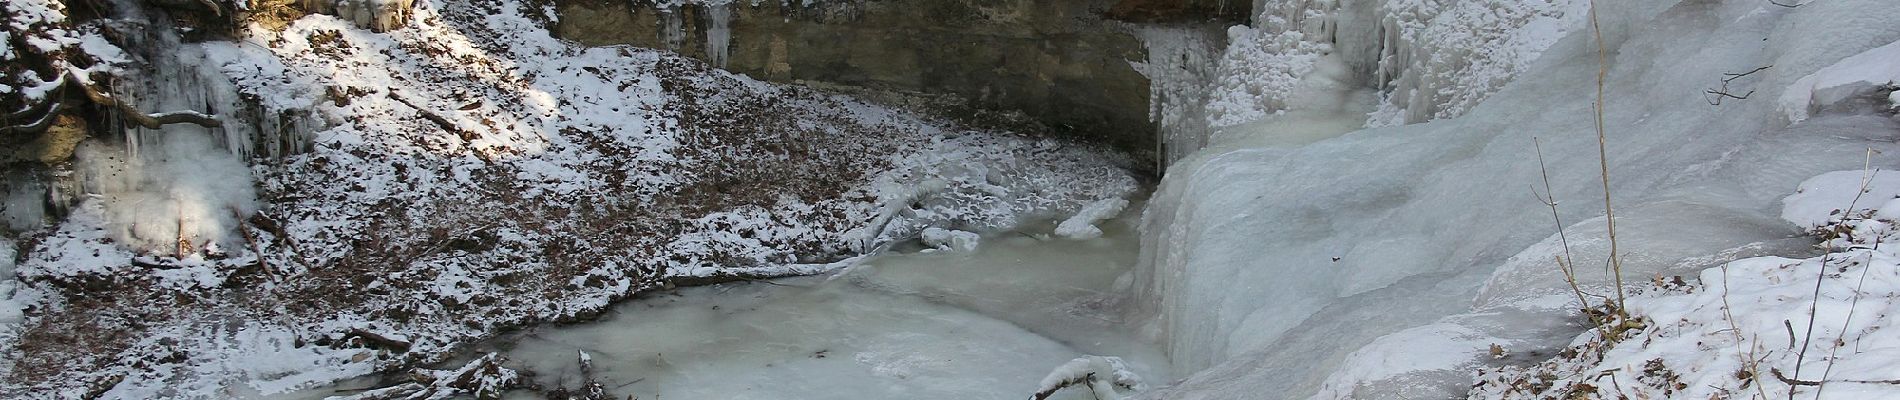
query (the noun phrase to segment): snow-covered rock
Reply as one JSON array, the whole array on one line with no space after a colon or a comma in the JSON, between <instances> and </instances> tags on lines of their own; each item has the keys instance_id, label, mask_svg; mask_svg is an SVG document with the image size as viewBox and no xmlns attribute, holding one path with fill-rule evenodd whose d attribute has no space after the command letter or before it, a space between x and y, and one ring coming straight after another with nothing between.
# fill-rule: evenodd
<instances>
[{"instance_id":1,"label":"snow-covered rock","mask_svg":"<svg viewBox=\"0 0 1900 400\"><path fill-rule=\"evenodd\" d=\"M921 240L925 245L938 250L962 252L974 251L980 243L981 238L978 233L932 227L924 229L921 233Z\"/></svg>"},{"instance_id":2,"label":"snow-covered rock","mask_svg":"<svg viewBox=\"0 0 1900 400\"><path fill-rule=\"evenodd\" d=\"M1822 109L1856 98L1877 94L1883 95L1884 107L1890 110L1900 104L1887 96L1892 96L1900 82L1900 42L1894 42L1847 58L1798 79L1784 90L1778 100L1790 123L1808 119L1812 114Z\"/></svg>"},{"instance_id":3,"label":"snow-covered rock","mask_svg":"<svg viewBox=\"0 0 1900 400\"><path fill-rule=\"evenodd\" d=\"M1100 237L1103 232L1096 224L1102 221L1114 218L1130 203L1126 200L1117 198L1098 200L1085 206L1073 216L1059 223L1055 231L1056 235L1072 239L1090 239Z\"/></svg>"},{"instance_id":4,"label":"snow-covered rock","mask_svg":"<svg viewBox=\"0 0 1900 400\"><path fill-rule=\"evenodd\" d=\"M300 0L306 10L317 13L330 14L351 22L358 27L378 32L385 32L405 26L410 20L415 1L411 0Z\"/></svg>"}]
</instances>

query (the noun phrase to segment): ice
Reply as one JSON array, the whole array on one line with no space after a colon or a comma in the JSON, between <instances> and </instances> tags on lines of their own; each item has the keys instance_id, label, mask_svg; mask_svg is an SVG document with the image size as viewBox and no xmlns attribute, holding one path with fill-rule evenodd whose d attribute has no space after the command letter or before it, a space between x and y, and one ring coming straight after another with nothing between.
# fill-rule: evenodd
<instances>
[{"instance_id":1,"label":"ice","mask_svg":"<svg viewBox=\"0 0 1900 400\"><path fill-rule=\"evenodd\" d=\"M1140 26L1133 30L1143 43L1148 57L1143 61L1130 63L1131 67L1150 81L1150 118L1165 137L1157 143L1165 147L1157 149L1157 161L1160 167L1186 156L1206 144L1208 88L1215 72L1215 60L1226 43L1220 32L1188 27L1158 26Z\"/></svg>"},{"instance_id":2,"label":"ice","mask_svg":"<svg viewBox=\"0 0 1900 400\"><path fill-rule=\"evenodd\" d=\"M659 12L662 23L660 34L663 43L667 49L677 51L683 48L687 34L682 14L679 8L675 7L662 7Z\"/></svg>"},{"instance_id":3,"label":"ice","mask_svg":"<svg viewBox=\"0 0 1900 400\"><path fill-rule=\"evenodd\" d=\"M1514 315L1459 326L1502 325L1485 336L1521 335L1525 346L1548 348L1566 337L1559 328L1536 336L1509 326L1551 326L1554 298L1534 294L1561 284L1548 274L1485 283L1516 254L1525 253L1510 271L1533 271L1550 253L1525 250L1552 236L1558 225L1531 190L1542 185L1532 137L1540 138L1563 224L1578 232L1603 213L1592 111L1597 49L1585 31L1557 41L1520 75L1458 118L1324 136L1326 119L1228 128L1204 151L1172 165L1145 216L1142 264L1137 270L1138 318L1149 321L1143 332L1161 340L1184 382L1147 394L1151 398L1233 398L1268 392L1295 398L1315 395L1337 371L1336 389L1396 376L1359 370L1346 356L1382 336L1457 315L1482 313L1472 299L1484 293ZM1865 11L1893 9L1891 4L1869 0L1810 3L1796 10L1740 0L1675 4L1633 1L1600 1L1610 64L1607 86L1608 159L1620 229L1643 239L1626 250L1645 271L1676 271L1726 260L1692 258L1709 255L1738 257L1799 247L1773 240L1796 232L1777 219L1780 198L1804 179L1823 172L1861 167L1872 147L1874 165L1892 165L1897 125L1884 116L1835 111L1789 127L1773 101L1757 99L1711 106L1699 95L1727 74L1774 64L1773 72L1734 85L1777 89L1836 60L1900 39L1900 29ZM1579 256L1580 274L1596 283L1603 279L1602 252ZM1419 348L1419 352L1471 352L1476 342ZM1456 387L1469 377L1441 376L1433 386ZM1340 18L1337 32L1371 30Z\"/></svg>"},{"instance_id":4,"label":"ice","mask_svg":"<svg viewBox=\"0 0 1900 400\"><path fill-rule=\"evenodd\" d=\"M1457 117L1529 69L1542 52L1579 25L1585 0L1468 0L1446 1L1393 0L1383 1L1291 0L1258 2L1254 26L1229 29L1230 46L1219 60L1205 114L1210 126L1225 127L1255 121L1285 110L1305 96L1295 92L1297 86L1323 58L1332 58L1349 70L1354 82L1379 91L1380 105L1368 126L1387 126ZM1201 115L1202 110L1174 107L1168 114ZM1172 133L1187 138L1192 134Z\"/></svg>"},{"instance_id":5,"label":"ice","mask_svg":"<svg viewBox=\"0 0 1900 400\"><path fill-rule=\"evenodd\" d=\"M1038 379L1075 358L1093 354L1121 357L1128 376L1167 377L1167 363L1157 350L1120 330L1113 288L1134 263L1134 212L1102 224L1107 235L1093 240L1048 240L1020 234L993 239L977 252L902 253L872 258L844 276L685 289L676 295L625 303L600 321L575 326L542 328L518 336L507 355L537 372L542 383L576 386L582 377L575 352L587 353L594 378L619 395L681 399L888 398L925 399L1020 399L1038 391ZM1057 392L1057 399L1091 399L1088 389Z\"/></svg>"},{"instance_id":6,"label":"ice","mask_svg":"<svg viewBox=\"0 0 1900 400\"><path fill-rule=\"evenodd\" d=\"M706 29L706 53L708 57L708 63L719 68L725 68L729 57L729 48L731 37L731 30L730 26L732 14L728 3L708 4L704 8L709 25Z\"/></svg>"}]
</instances>

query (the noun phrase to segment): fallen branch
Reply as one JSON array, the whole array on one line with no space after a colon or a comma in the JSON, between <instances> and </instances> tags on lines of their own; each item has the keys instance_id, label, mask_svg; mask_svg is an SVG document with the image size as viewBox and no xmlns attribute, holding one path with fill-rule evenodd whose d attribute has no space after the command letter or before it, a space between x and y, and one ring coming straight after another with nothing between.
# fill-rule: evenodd
<instances>
[{"instance_id":1,"label":"fallen branch","mask_svg":"<svg viewBox=\"0 0 1900 400\"><path fill-rule=\"evenodd\" d=\"M83 80L74 77L66 80L68 85L77 85L89 100L98 105L113 108L122 116L141 127L148 129L157 129L165 125L184 123L188 123L210 128L223 126L221 121L212 116L193 111L184 111L148 114L141 111L136 107L121 101L97 87L83 83Z\"/></svg>"},{"instance_id":2,"label":"fallen branch","mask_svg":"<svg viewBox=\"0 0 1900 400\"><path fill-rule=\"evenodd\" d=\"M259 267L270 281L274 283L279 281L269 264L262 247L254 235L250 232L249 228L241 222L245 220L242 216L240 211L235 208L230 208L234 220L239 222L237 229L240 231L241 235L253 251Z\"/></svg>"},{"instance_id":3,"label":"fallen branch","mask_svg":"<svg viewBox=\"0 0 1900 400\"><path fill-rule=\"evenodd\" d=\"M245 221L273 235L282 242L291 253L289 258L307 271L312 269L311 265L301 257L304 253L299 247L294 239L284 230L282 226L263 212L258 212Z\"/></svg>"},{"instance_id":4,"label":"fallen branch","mask_svg":"<svg viewBox=\"0 0 1900 400\"><path fill-rule=\"evenodd\" d=\"M1884 380L1804 380L1787 377L1777 368L1771 368L1771 374L1778 380L1791 386L1813 386L1820 387L1823 383L1834 382L1872 384L1883 384L1900 385L1900 379Z\"/></svg>"},{"instance_id":5,"label":"fallen branch","mask_svg":"<svg viewBox=\"0 0 1900 400\"><path fill-rule=\"evenodd\" d=\"M354 328L342 339L346 341L352 338L359 338L372 347L389 350L396 353L406 353L412 346L409 342L388 337L383 335L358 328Z\"/></svg>"},{"instance_id":6,"label":"fallen branch","mask_svg":"<svg viewBox=\"0 0 1900 400\"><path fill-rule=\"evenodd\" d=\"M462 128L457 124L447 118L440 115L426 108L420 106L399 95L393 91L388 91L387 97L416 110L422 118L438 126L446 131L454 133L463 140L468 141L472 141L480 138L479 134Z\"/></svg>"}]
</instances>

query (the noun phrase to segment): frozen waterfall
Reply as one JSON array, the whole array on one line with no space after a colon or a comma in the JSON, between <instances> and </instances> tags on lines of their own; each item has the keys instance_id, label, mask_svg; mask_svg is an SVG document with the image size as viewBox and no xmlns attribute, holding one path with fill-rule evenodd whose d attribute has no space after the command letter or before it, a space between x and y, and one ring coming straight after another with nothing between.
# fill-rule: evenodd
<instances>
[{"instance_id":1,"label":"frozen waterfall","mask_svg":"<svg viewBox=\"0 0 1900 400\"><path fill-rule=\"evenodd\" d=\"M1483 347L1495 343L1545 349L1561 345L1577 331L1564 327L1568 306L1544 296L1564 284L1549 274L1505 275L1554 270L1549 246L1533 246L1556 232L1548 211L1529 190L1541 180L1532 138L1541 139L1552 185L1573 242L1589 241L1603 214L1592 118L1597 57L1587 29L1576 29L1575 2L1458 1L1436 15L1418 14L1412 1L1269 1L1253 28L1236 28L1217 77L1207 118L1219 129L1202 151L1173 164L1145 214L1142 261L1136 283L1144 332L1163 341L1183 382L1148 394L1150 398L1211 399L1284 392L1290 397L1457 395L1470 376L1458 369L1489 362ZM1599 1L1610 56L1606 114L1611 175L1620 228L1627 229L1625 273L1640 277L1696 271L1735 257L1801 248L1782 241L1797 231L1777 219L1778 200L1804 179L1823 172L1861 167L1869 148L1876 166L1900 161L1893 137L1900 125L1867 109L1843 109L1791 125L1771 100L1735 101L1712 107L1701 95L1725 75L1772 65L1773 69L1733 83L1775 93L1812 71L1852 54L1900 39L1900 28L1866 10L1893 8L1873 0L1813 2L1796 9L1737 0L1716 2ZM1376 339L1400 331L1412 338L1445 338L1448 344L1387 347L1353 357L1395 357L1438 351L1434 362L1395 371L1366 370L1385 363L1347 357ZM1497 8L1506 28L1455 41L1459 10ZM1579 265L1599 265L1602 252L1580 253ZM1585 283L1602 283L1600 270L1585 267ZM1406 122L1425 123L1361 130L1372 110L1374 127Z\"/></svg>"}]
</instances>

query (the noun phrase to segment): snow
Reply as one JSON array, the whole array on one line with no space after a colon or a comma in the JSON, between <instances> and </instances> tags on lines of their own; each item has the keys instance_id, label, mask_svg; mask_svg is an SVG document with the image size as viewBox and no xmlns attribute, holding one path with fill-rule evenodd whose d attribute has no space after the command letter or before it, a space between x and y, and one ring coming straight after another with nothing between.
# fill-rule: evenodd
<instances>
[{"instance_id":1,"label":"snow","mask_svg":"<svg viewBox=\"0 0 1900 400\"><path fill-rule=\"evenodd\" d=\"M1439 398L1456 397L1457 387L1427 373L1447 374L1461 378L1468 370L1483 364L1475 362L1487 355L1491 344L1509 343L1462 324L1441 322L1396 332L1379 338L1350 354L1337 373L1330 376L1313 399L1398 398Z\"/></svg>"},{"instance_id":2,"label":"snow","mask_svg":"<svg viewBox=\"0 0 1900 400\"><path fill-rule=\"evenodd\" d=\"M14 244L10 241L0 240L0 336L11 335L18 324L24 320L24 304L19 297L18 291L20 284L15 278L15 262L18 254Z\"/></svg>"},{"instance_id":3,"label":"snow","mask_svg":"<svg viewBox=\"0 0 1900 400\"><path fill-rule=\"evenodd\" d=\"M1823 174L1802 182L1794 194L1784 200L1781 218L1794 223L1804 229L1813 230L1837 224L1844 219L1859 218L1882 211L1887 203L1900 197L1900 176L1890 172L1884 174L1876 170L1864 171L1839 171ZM1900 212L1900 208L1884 212Z\"/></svg>"},{"instance_id":4,"label":"snow","mask_svg":"<svg viewBox=\"0 0 1900 400\"><path fill-rule=\"evenodd\" d=\"M1819 110L1859 97L1880 94L1890 96L1900 79L1900 42L1894 42L1847 58L1805 76L1788 85L1779 98L1780 105L1790 123L1803 121ZM1884 107L1891 109L1898 104L1887 98Z\"/></svg>"}]
</instances>

